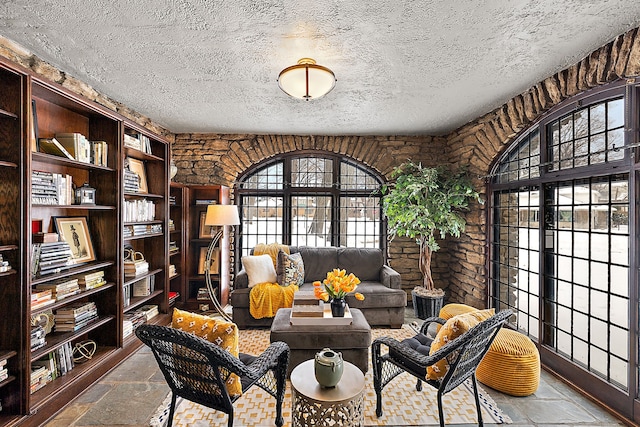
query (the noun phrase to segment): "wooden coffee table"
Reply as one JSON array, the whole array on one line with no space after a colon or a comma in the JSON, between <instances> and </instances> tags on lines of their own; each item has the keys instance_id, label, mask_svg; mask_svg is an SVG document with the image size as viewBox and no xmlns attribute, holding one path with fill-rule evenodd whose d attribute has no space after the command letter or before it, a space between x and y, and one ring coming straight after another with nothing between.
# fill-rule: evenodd
<instances>
[{"instance_id":1,"label":"wooden coffee table","mask_svg":"<svg viewBox=\"0 0 640 427\"><path fill-rule=\"evenodd\" d=\"M364 373L350 362L344 361L344 371L341 379L335 387L329 388L322 388L315 378L314 367L314 360L308 360L295 367L291 373L292 407L292 427L313 426L364 426Z\"/></svg>"}]
</instances>

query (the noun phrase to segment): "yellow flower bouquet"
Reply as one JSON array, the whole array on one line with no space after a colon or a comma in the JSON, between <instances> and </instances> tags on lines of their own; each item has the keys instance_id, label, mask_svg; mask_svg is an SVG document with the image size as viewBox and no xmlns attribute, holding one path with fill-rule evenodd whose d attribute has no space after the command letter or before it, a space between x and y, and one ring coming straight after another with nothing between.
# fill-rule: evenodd
<instances>
[{"instance_id":1,"label":"yellow flower bouquet","mask_svg":"<svg viewBox=\"0 0 640 427\"><path fill-rule=\"evenodd\" d=\"M354 292L360 282L359 278L352 273L347 274L345 270L334 269L334 270L328 272L326 277L322 282L318 281L313 282L314 288L314 294L316 298L326 301L337 299L338 300L343 300L347 294ZM357 300L364 300L364 295L357 292L354 295Z\"/></svg>"}]
</instances>

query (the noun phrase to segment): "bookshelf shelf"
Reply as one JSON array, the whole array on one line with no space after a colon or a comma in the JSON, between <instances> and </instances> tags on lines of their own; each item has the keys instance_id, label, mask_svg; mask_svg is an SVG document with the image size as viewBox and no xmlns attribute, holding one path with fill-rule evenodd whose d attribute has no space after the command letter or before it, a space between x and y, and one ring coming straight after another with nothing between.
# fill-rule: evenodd
<instances>
[{"instance_id":1,"label":"bookshelf shelf","mask_svg":"<svg viewBox=\"0 0 640 427\"><path fill-rule=\"evenodd\" d=\"M64 333L53 332L47 335L47 344L43 347L31 352L31 356L32 360L36 360L46 355L50 352L57 349L65 343L74 339L74 338L78 338L114 320L116 316L101 316L84 327L74 332L62 332Z\"/></svg>"},{"instance_id":2,"label":"bookshelf shelf","mask_svg":"<svg viewBox=\"0 0 640 427\"><path fill-rule=\"evenodd\" d=\"M2 161L0 161L0 166L10 168L17 168L18 166L18 165L12 162Z\"/></svg>"},{"instance_id":3,"label":"bookshelf shelf","mask_svg":"<svg viewBox=\"0 0 640 427\"><path fill-rule=\"evenodd\" d=\"M17 377L11 375L2 381L0 381L0 388L5 387L3 386L7 385L15 380L16 378Z\"/></svg>"},{"instance_id":4,"label":"bookshelf shelf","mask_svg":"<svg viewBox=\"0 0 640 427\"><path fill-rule=\"evenodd\" d=\"M124 313L129 312L134 310L140 307L146 303L152 300L163 293L163 291L158 290L151 293L150 295L142 297L131 297L130 305L124 308Z\"/></svg>"},{"instance_id":5,"label":"bookshelf shelf","mask_svg":"<svg viewBox=\"0 0 640 427\"><path fill-rule=\"evenodd\" d=\"M148 277L153 276L163 271L161 270L163 269L157 269L151 270L147 273L138 275L134 277L129 277L125 276L125 279L122 286L126 286Z\"/></svg>"},{"instance_id":6,"label":"bookshelf shelf","mask_svg":"<svg viewBox=\"0 0 640 427\"><path fill-rule=\"evenodd\" d=\"M142 193L124 192L125 199L130 198L144 198L157 199L161 199L165 197L162 195L150 193Z\"/></svg>"},{"instance_id":7,"label":"bookshelf shelf","mask_svg":"<svg viewBox=\"0 0 640 427\"><path fill-rule=\"evenodd\" d=\"M18 118L18 115L9 111L2 109L0 109L0 117L6 117L16 119Z\"/></svg>"},{"instance_id":8,"label":"bookshelf shelf","mask_svg":"<svg viewBox=\"0 0 640 427\"><path fill-rule=\"evenodd\" d=\"M64 278L68 277L93 270L97 270L102 268L106 268L113 267L115 263L112 261L98 261L89 263L76 266L57 274L48 275L46 276L32 279L31 284L34 285L50 282L53 279Z\"/></svg>"},{"instance_id":9,"label":"bookshelf shelf","mask_svg":"<svg viewBox=\"0 0 640 427\"><path fill-rule=\"evenodd\" d=\"M99 170L109 172L115 172L114 168L87 163L69 159L62 157L44 153L38 152L32 152L32 158L34 162L40 162L51 165L57 165L70 167L78 169L89 170Z\"/></svg>"},{"instance_id":10,"label":"bookshelf shelf","mask_svg":"<svg viewBox=\"0 0 640 427\"><path fill-rule=\"evenodd\" d=\"M108 283L103 285L96 288L82 291L75 295L69 296L58 301L48 306L33 310L31 312L32 315L38 314L50 310L55 310L69 304L69 303L74 302L101 292L104 292L111 288L115 287L115 283Z\"/></svg>"}]
</instances>

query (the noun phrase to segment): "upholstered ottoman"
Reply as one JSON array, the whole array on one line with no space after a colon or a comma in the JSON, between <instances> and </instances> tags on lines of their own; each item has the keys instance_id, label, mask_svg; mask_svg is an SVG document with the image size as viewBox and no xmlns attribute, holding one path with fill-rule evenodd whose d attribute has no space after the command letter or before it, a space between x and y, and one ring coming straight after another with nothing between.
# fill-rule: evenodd
<instances>
[{"instance_id":1,"label":"upholstered ottoman","mask_svg":"<svg viewBox=\"0 0 640 427\"><path fill-rule=\"evenodd\" d=\"M273 320L270 335L270 342L282 341L288 344L290 348L290 359L287 376L299 364L310 359L314 359L316 353L324 348L328 348L342 353L343 359L350 362L356 366L364 373L368 371L369 353L369 347L371 343L371 331L370 327L361 311L357 309L350 308L353 319L352 325L328 325L322 323L322 319L318 319L318 324L310 325L290 325L290 318L291 309L284 308L279 310Z\"/></svg>"},{"instance_id":2,"label":"upholstered ottoman","mask_svg":"<svg viewBox=\"0 0 640 427\"><path fill-rule=\"evenodd\" d=\"M540 360L539 353L534 343L524 334L503 327L498 333L489 350L479 365L476 371L476 377L482 383L504 393L515 396L527 396L535 392L539 386L540 374ZM439 317L446 320L456 315L477 310L465 304L446 304L440 312Z\"/></svg>"}]
</instances>

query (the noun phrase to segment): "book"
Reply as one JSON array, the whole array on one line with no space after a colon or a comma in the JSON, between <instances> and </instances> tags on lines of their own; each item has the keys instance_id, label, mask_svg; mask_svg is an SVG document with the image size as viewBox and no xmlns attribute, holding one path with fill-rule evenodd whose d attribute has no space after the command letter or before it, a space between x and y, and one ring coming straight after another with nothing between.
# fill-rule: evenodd
<instances>
[{"instance_id":1,"label":"book","mask_svg":"<svg viewBox=\"0 0 640 427\"><path fill-rule=\"evenodd\" d=\"M70 159L75 160L74 156L55 138L38 138L39 147L41 152L67 158Z\"/></svg>"}]
</instances>

